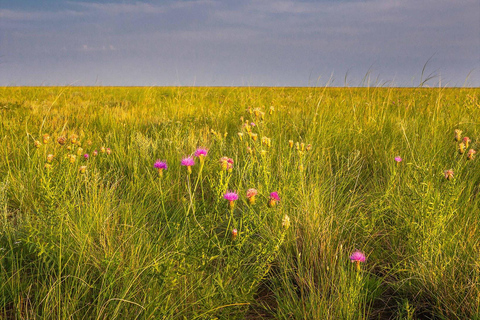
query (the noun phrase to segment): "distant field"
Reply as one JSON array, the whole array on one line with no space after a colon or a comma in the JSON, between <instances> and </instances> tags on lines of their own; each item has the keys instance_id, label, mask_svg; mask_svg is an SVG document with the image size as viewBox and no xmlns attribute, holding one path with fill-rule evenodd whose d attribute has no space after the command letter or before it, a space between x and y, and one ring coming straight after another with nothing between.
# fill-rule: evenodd
<instances>
[{"instance_id":1,"label":"distant field","mask_svg":"<svg viewBox=\"0 0 480 320\"><path fill-rule=\"evenodd\" d=\"M58 87L32 88L2 87L0 93L0 319L480 319L480 155L474 155L480 146L480 89L374 88L144 88ZM365 254L364 262L350 261Z\"/></svg>"}]
</instances>

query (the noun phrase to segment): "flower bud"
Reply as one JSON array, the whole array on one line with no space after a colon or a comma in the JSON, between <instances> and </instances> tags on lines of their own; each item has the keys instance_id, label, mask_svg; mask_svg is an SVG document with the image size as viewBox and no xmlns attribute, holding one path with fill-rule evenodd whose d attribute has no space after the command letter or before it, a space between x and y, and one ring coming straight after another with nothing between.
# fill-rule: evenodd
<instances>
[{"instance_id":1,"label":"flower bud","mask_svg":"<svg viewBox=\"0 0 480 320\"><path fill-rule=\"evenodd\" d=\"M43 139L43 143L46 144L49 142L50 138L50 136L48 134L44 134L42 138Z\"/></svg>"},{"instance_id":2,"label":"flower bud","mask_svg":"<svg viewBox=\"0 0 480 320\"><path fill-rule=\"evenodd\" d=\"M476 154L476 151L474 149L470 149L467 154L467 158L468 160L472 160L473 159L475 154Z\"/></svg>"},{"instance_id":3,"label":"flower bud","mask_svg":"<svg viewBox=\"0 0 480 320\"><path fill-rule=\"evenodd\" d=\"M57 141L60 145L64 145L66 142L66 137L64 136L60 136L57 140Z\"/></svg>"}]
</instances>

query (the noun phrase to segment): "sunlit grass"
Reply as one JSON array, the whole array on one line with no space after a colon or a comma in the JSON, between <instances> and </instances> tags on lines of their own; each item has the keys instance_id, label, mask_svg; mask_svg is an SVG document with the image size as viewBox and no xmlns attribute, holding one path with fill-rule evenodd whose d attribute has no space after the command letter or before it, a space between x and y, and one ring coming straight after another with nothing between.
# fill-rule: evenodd
<instances>
[{"instance_id":1,"label":"sunlit grass","mask_svg":"<svg viewBox=\"0 0 480 320\"><path fill-rule=\"evenodd\" d=\"M0 88L0 289L0 318L11 319L233 319L368 319L475 319L480 317L480 237L479 198L480 168L477 158L480 111L480 89L310 88Z\"/></svg>"}]
</instances>

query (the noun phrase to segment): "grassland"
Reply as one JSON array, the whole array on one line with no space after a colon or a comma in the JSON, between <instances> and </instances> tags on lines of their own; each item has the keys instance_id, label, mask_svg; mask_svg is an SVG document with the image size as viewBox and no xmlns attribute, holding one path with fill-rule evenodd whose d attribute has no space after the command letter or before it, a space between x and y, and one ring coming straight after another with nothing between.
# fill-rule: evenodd
<instances>
[{"instance_id":1,"label":"grassland","mask_svg":"<svg viewBox=\"0 0 480 320\"><path fill-rule=\"evenodd\" d=\"M480 319L480 164L469 149L479 150L480 89L318 88L0 88L0 319ZM191 175L180 160L193 155L198 146L209 150L203 161L196 157ZM358 267L348 259L356 249L366 254L366 261ZM259 191L254 204L248 202L246 191L252 187ZM224 196L227 191L237 192L238 198L231 207ZM159 171L154 165L157 159L166 161L168 169ZM466 135L470 140L463 154L458 147ZM277 192L281 200L269 205L271 192ZM233 167L220 162L221 157L233 159ZM454 141L454 129L463 131L459 141ZM444 172L451 169L454 177Z\"/></svg>"}]
</instances>

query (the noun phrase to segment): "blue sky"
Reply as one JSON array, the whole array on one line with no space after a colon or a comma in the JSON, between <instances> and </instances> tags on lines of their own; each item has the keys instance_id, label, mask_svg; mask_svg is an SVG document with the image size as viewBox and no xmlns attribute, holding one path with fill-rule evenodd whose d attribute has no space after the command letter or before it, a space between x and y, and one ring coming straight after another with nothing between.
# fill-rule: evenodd
<instances>
[{"instance_id":1,"label":"blue sky","mask_svg":"<svg viewBox=\"0 0 480 320\"><path fill-rule=\"evenodd\" d=\"M427 61L424 77L432 75L429 86L480 86L480 0L351 0L335 1L253 0L127 1L89 0L77 1L43 0L0 0L0 85L128 85L151 86L156 85L271 86L362 85L417 86L421 81L422 69Z\"/></svg>"}]
</instances>

